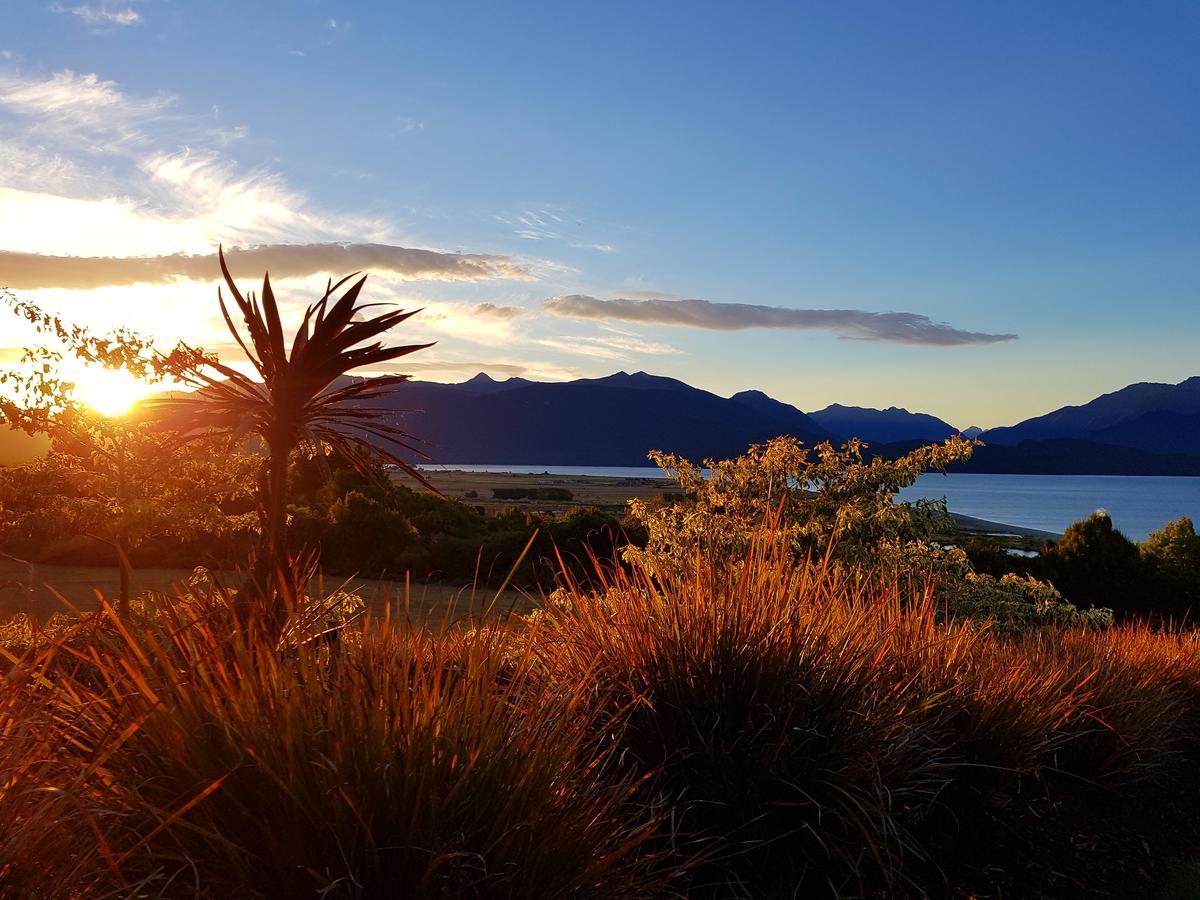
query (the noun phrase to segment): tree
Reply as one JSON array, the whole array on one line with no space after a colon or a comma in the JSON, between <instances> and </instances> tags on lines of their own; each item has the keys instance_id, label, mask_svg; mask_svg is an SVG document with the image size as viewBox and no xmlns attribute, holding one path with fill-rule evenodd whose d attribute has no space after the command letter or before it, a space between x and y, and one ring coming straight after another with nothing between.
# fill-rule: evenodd
<instances>
[{"instance_id":1,"label":"tree","mask_svg":"<svg viewBox=\"0 0 1200 900\"><path fill-rule=\"evenodd\" d=\"M264 277L261 298L242 295L219 251L222 275L244 324L246 337L233 320L219 287L218 302L227 327L258 375L256 380L212 358L201 359L183 375L196 393L162 402L175 415L176 425L186 431L218 431L261 439L266 451L260 478L262 534L254 579L269 622L280 623L297 586L283 583L290 570L287 536L288 471L293 455L302 450L316 455L329 450L369 473L381 459L405 470L429 490L434 490L418 470L387 447L400 448L425 456L410 443L414 438L388 421L393 412L373 404L409 379L407 375L389 375L344 383L347 373L365 366L377 366L433 345L417 344L387 347L376 339L418 312L398 310L368 316L357 302L367 276L358 279L338 297L333 296L353 275L329 285L320 300L308 307L288 351L281 316L267 273Z\"/></svg>"},{"instance_id":2,"label":"tree","mask_svg":"<svg viewBox=\"0 0 1200 900\"><path fill-rule=\"evenodd\" d=\"M918 449L898 460L863 459L864 443L854 440L837 448L827 442L808 448L792 437L779 437L732 460L706 460L702 467L676 455L653 451L649 458L678 481L684 497L680 502L632 500L630 517L648 530L646 549L626 548L628 556L639 556L652 567L693 563L697 549L715 559L740 559L754 531L770 521L777 537L792 541L799 554L823 554L832 546L841 560L853 563L902 562L902 557L916 555L925 562L933 551L930 542L936 531L945 529L947 515L943 501L918 500L914 503L895 502L895 494L927 470L939 470L970 457L974 444L959 437Z\"/></svg>"},{"instance_id":3,"label":"tree","mask_svg":"<svg viewBox=\"0 0 1200 900\"><path fill-rule=\"evenodd\" d=\"M679 501L630 501L630 519L647 530L646 548L627 546L623 552L658 573L695 567L698 554L710 565L740 565L754 535L787 541L798 555L829 556L836 564L848 566L869 577L895 578L902 588L918 595L930 588L945 614L979 620L1002 632L1015 633L1050 626L1106 627L1112 620L1111 610L1081 609L1064 602L1053 586L1015 576L999 578L975 572L965 551L943 543L955 530L943 501L898 502L894 496L926 470L939 470L970 457L975 444L958 437L920 448L897 460L863 459L863 444L855 440L837 448L826 442L809 449L791 437L780 437L731 460L705 462L703 469L675 455L651 453L654 462L678 480L684 494Z\"/></svg>"},{"instance_id":4,"label":"tree","mask_svg":"<svg viewBox=\"0 0 1200 900\"><path fill-rule=\"evenodd\" d=\"M246 497L252 483L245 455L227 450L218 453L210 440L184 447L170 441L153 420L135 413L115 417L105 416L77 402L73 383L60 377L62 353L42 347L26 350L19 368L0 373L0 418L28 433L44 433L52 439L48 456L21 468L0 473L0 534L7 544L24 542L29 553L55 536L84 535L112 546L120 574L119 611L125 617L130 597L130 558L132 550L153 538L165 536L184 538L200 534L219 534L239 526L238 517L225 515L221 505Z\"/></svg>"},{"instance_id":5,"label":"tree","mask_svg":"<svg viewBox=\"0 0 1200 900\"><path fill-rule=\"evenodd\" d=\"M1118 612L1133 613L1146 611L1146 602L1150 593L1145 576L1146 571L1136 546L1116 528L1108 514L1102 510L1069 526L1057 542L1046 544L1041 554L1042 569L1065 598L1073 603L1109 607Z\"/></svg>"},{"instance_id":6,"label":"tree","mask_svg":"<svg viewBox=\"0 0 1200 900\"><path fill-rule=\"evenodd\" d=\"M1161 529L1154 532L1138 546L1140 556L1152 575L1165 612L1184 614L1196 610L1200 600L1200 536L1196 533L1192 520L1185 516L1168 523Z\"/></svg>"}]
</instances>

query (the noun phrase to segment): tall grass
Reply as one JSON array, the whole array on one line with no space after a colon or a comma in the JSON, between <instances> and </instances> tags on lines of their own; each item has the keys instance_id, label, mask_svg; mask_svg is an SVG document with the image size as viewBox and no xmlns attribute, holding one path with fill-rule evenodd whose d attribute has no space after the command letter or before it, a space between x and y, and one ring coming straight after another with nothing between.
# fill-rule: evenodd
<instances>
[{"instance_id":1,"label":"tall grass","mask_svg":"<svg viewBox=\"0 0 1200 900\"><path fill-rule=\"evenodd\" d=\"M647 824L623 808L630 786L606 773L578 692L553 692L530 674L529 638L493 626L441 636L391 623L359 623L335 643L309 642L282 648L260 630L227 630L231 616L185 621L191 605L177 600L155 624L136 634L117 623L81 654L88 676L59 673L27 702L39 702L59 741L51 771L35 773L37 789L15 743L5 758L1 847L9 885L72 883L72 892L44 894L278 897L583 897L651 894L643 847ZM60 878L65 859L74 871Z\"/></svg>"},{"instance_id":2,"label":"tall grass","mask_svg":"<svg viewBox=\"0 0 1200 900\"><path fill-rule=\"evenodd\" d=\"M976 623L946 622L931 600L825 561L796 560L768 536L754 541L743 563L652 574L637 566L600 566L588 588L571 581L533 618L440 630L402 621L364 619L329 633L320 614L297 618L282 632L245 623L220 588L199 586L123 623L107 611L40 641L25 635L23 659L7 665L0 689L0 894L20 896L569 897L916 895L943 890L941 869L954 868L957 885L1006 860L951 857L957 836L999 821L1016 833L1046 806L1094 796L1127 796L1177 777L1200 746L1200 637L1134 625L1103 631L1045 630L1014 639Z\"/></svg>"},{"instance_id":3,"label":"tall grass","mask_svg":"<svg viewBox=\"0 0 1200 900\"><path fill-rule=\"evenodd\" d=\"M647 779L643 802L667 806L672 829L658 838L681 855L702 858L692 889L718 896L780 896L917 890L910 878L937 871L939 860L927 858L949 829L972 827L971 818L985 808L1010 807L1019 819L1030 784L1043 793L1056 784L1113 790L1165 776L1196 729L1197 642L1191 635L1157 634L1135 626L1107 632L1047 631L1014 640L974 624L944 624L930 599L905 602L900 585L861 578L826 561L797 563L778 542L759 536L741 566L717 568L700 559L690 572L648 574L640 568L603 568L598 592L571 583L545 615L551 624L541 650L551 677L564 686L584 679L610 721L617 755L631 771Z\"/></svg>"}]
</instances>

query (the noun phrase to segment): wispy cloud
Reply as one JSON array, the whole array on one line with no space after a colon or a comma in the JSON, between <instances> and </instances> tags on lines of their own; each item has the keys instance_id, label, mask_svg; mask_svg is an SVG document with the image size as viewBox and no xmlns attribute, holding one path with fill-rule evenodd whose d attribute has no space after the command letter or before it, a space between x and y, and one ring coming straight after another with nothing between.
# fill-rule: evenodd
<instances>
[{"instance_id":1,"label":"wispy cloud","mask_svg":"<svg viewBox=\"0 0 1200 900\"><path fill-rule=\"evenodd\" d=\"M268 269L276 278L296 278L321 273L343 273L360 270L389 274L402 280L477 281L496 279L529 279L528 270L509 257L472 254L456 254L378 244L281 244L229 250L226 255L231 269L238 277L257 276ZM145 257L71 257L0 251L0 282L17 289L41 289L52 288L89 289L108 286L163 283L181 279L212 281L218 272L215 254L175 254ZM514 307L498 307L490 303L476 306L475 314L510 319L521 311Z\"/></svg>"},{"instance_id":2,"label":"wispy cloud","mask_svg":"<svg viewBox=\"0 0 1200 900\"><path fill-rule=\"evenodd\" d=\"M49 6L50 11L61 14L66 13L74 15L92 27L103 29L129 26L139 24L142 20L141 14L129 4L111 4L106 2L69 6L56 2Z\"/></svg>"},{"instance_id":3,"label":"wispy cloud","mask_svg":"<svg viewBox=\"0 0 1200 900\"><path fill-rule=\"evenodd\" d=\"M538 241L560 242L574 249L584 249L604 253L616 253L618 248L611 243L582 240L579 231L585 223L562 207L546 205L528 207L515 214L495 215L495 219L510 227L514 235L525 240Z\"/></svg>"},{"instance_id":4,"label":"wispy cloud","mask_svg":"<svg viewBox=\"0 0 1200 900\"><path fill-rule=\"evenodd\" d=\"M71 147L77 151L100 155L113 155L127 152L133 146L148 141L147 125L162 121L175 98L167 93L138 98L124 94L115 82L101 79L95 74L77 74L70 70L63 70L43 79L24 78L11 74L0 74L0 107L10 119L6 124L6 143L22 137L36 143Z\"/></svg>"},{"instance_id":5,"label":"wispy cloud","mask_svg":"<svg viewBox=\"0 0 1200 900\"><path fill-rule=\"evenodd\" d=\"M144 256L210 252L215 244L318 243L341 241L395 244L400 242L389 222L355 213L319 209L268 166L245 168L229 157L230 147L246 136L246 128L222 120L219 109L201 113L184 112L173 95L134 96L94 74L77 74L68 70L42 78L0 73L0 248L69 256L133 255Z\"/></svg>"},{"instance_id":6,"label":"wispy cloud","mask_svg":"<svg viewBox=\"0 0 1200 900\"><path fill-rule=\"evenodd\" d=\"M1017 339L1016 334L996 334L966 331L912 312L876 312L848 309L803 309L734 303L722 303L696 299L599 299L591 296L574 294L547 299L543 306L553 315L601 321L613 320L649 324L671 325L723 331L757 328L774 329L822 329L836 331L842 338L934 346L995 343Z\"/></svg>"},{"instance_id":7,"label":"wispy cloud","mask_svg":"<svg viewBox=\"0 0 1200 900\"><path fill-rule=\"evenodd\" d=\"M621 336L569 336L557 338L538 339L534 343L555 350L605 359L622 359L637 355L672 355L682 352L677 348L665 343L650 341L634 336Z\"/></svg>"}]
</instances>

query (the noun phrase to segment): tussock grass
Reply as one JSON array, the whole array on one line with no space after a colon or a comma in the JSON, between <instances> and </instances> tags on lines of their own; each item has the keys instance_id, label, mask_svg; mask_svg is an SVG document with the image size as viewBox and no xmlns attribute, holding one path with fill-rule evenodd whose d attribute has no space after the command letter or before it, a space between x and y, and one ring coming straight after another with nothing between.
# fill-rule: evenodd
<instances>
[{"instance_id":1,"label":"tussock grass","mask_svg":"<svg viewBox=\"0 0 1200 900\"><path fill-rule=\"evenodd\" d=\"M543 611L527 619L444 628L365 616L331 633L324 610L294 616L282 631L239 619L236 604L218 586L198 587L120 622L109 610L38 635L15 628L25 655L8 659L0 689L0 893L6 896L655 897L899 896L938 892L953 835L1000 819L1019 830L1045 799L1125 795L1171 782L1200 748L1200 636L1130 624L1104 631L1046 629L1015 638L974 622L947 621L930 597L825 561L795 560L778 541L759 535L741 563L651 574L638 565L600 565L587 588L569 579Z\"/></svg>"},{"instance_id":2,"label":"tussock grass","mask_svg":"<svg viewBox=\"0 0 1200 900\"><path fill-rule=\"evenodd\" d=\"M36 717L14 707L5 725L41 733L6 744L0 806L6 822L0 842L8 885L39 885L45 896L82 895L428 897L587 897L613 890L632 897L653 893L642 849L648 824L622 808L631 786L606 772L578 693L551 691L530 673L529 639L495 626L441 636L395 623L361 622L343 631L337 642L305 641L282 647L253 626L234 630L229 617L205 615L189 622L185 599L139 633L114 623L77 655L87 663L85 679L57 665L54 678L11 698L41 708ZM22 751L21 741L47 740L52 731L59 744L43 746L44 766ZM33 679L53 662L45 656L33 665Z\"/></svg>"},{"instance_id":3,"label":"tussock grass","mask_svg":"<svg viewBox=\"0 0 1200 900\"><path fill-rule=\"evenodd\" d=\"M741 566L710 567L702 559L687 573L604 568L598 592L571 583L547 612L549 638L542 642L545 665L560 685L588 680L594 701L608 717L617 754L628 768L647 779L643 802L667 806L673 831L658 838L683 856L702 859L695 883L719 897L917 891L909 873L938 868L928 854L946 829L971 828L971 817L1006 806L1020 814L1022 796L1066 785L1072 790L1119 790L1170 776L1183 748L1196 738L1198 645L1191 633L1159 633L1137 625L1107 631L1045 630L1016 639L969 622L945 622L930 596L912 602L910 589L861 577L826 561L797 563L777 541L759 535Z\"/></svg>"}]
</instances>

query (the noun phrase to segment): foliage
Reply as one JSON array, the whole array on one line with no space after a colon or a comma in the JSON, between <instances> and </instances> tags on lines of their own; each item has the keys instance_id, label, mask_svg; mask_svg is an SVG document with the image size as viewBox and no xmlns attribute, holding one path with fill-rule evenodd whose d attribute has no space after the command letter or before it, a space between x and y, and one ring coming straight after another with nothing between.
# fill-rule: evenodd
<instances>
[{"instance_id":1,"label":"foliage","mask_svg":"<svg viewBox=\"0 0 1200 900\"><path fill-rule=\"evenodd\" d=\"M308 307L288 351L278 305L267 274L263 282L261 302L253 293L244 297L231 277L222 251L219 255L223 277L243 321L247 336L243 337L218 289L218 302L227 327L257 373L258 381L212 358L185 373L185 382L198 389L192 394L162 401L183 431L217 430L240 437L252 435L262 440L267 450L261 481L263 540L259 555L258 580L268 616L277 620L283 614L268 573L287 570L287 484L290 461L298 449L318 454L327 448L366 472L381 458L403 469L428 487L420 472L383 445L412 450L410 435L388 422L393 411L374 404L409 378L405 374L344 381L346 374L361 367L381 365L430 346L426 344L385 347L378 338L416 313L399 310L369 315L357 301L367 277L363 276L337 297L333 296L353 275L329 285L320 300Z\"/></svg>"},{"instance_id":2,"label":"foliage","mask_svg":"<svg viewBox=\"0 0 1200 900\"><path fill-rule=\"evenodd\" d=\"M967 571L960 577L945 582L939 586L938 594L947 604L948 610L952 615L989 623L996 630L1005 634L1018 634L1050 627L1076 627L1103 629L1113 625L1113 615L1110 609L1092 607L1081 609L1065 601L1054 586L1027 575L1007 573L998 578L988 574Z\"/></svg>"},{"instance_id":3,"label":"foliage","mask_svg":"<svg viewBox=\"0 0 1200 900\"><path fill-rule=\"evenodd\" d=\"M631 501L631 518L648 530L646 548L627 547L625 556L661 573L693 567L697 558L739 561L754 534L768 524L772 535L803 556L818 558L826 555L878 578L894 579L917 597L929 586L935 587L941 611L988 622L1007 633L1058 624L1081 624L1102 628L1112 617L1106 610L1080 610L1065 601L1052 587L1030 579L994 578L975 572L964 550L941 543L954 529L942 501L897 502L894 495L928 469L943 470L951 463L969 458L975 444L956 437L940 445L924 446L899 459L863 458L863 445L855 440L837 449L826 442L810 449L786 436L754 448L734 460L706 461L702 469L680 457L654 452L650 457L680 482L683 500Z\"/></svg>"},{"instance_id":4,"label":"foliage","mask_svg":"<svg viewBox=\"0 0 1200 900\"><path fill-rule=\"evenodd\" d=\"M1168 523L1161 529L1152 533L1138 548L1143 563L1152 573L1158 595L1155 606L1161 611L1178 615L1197 611L1200 606L1200 537L1196 533L1191 519L1185 516Z\"/></svg>"},{"instance_id":5,"label":"foliage","mask_svg":"<svg viewBox=\"0 0 1200 900\"><path fill-rule=\"evenodd\" d=\"M1070 525L1059 540L1044 547L1040 559L1041 570L1069 600L1109 607L1120 615L1151 611L1154 593L1148 585L1143 564L1136 545L1116 529L1107 513L1099 510L1088 518Z\"/></svg>"},{"instance_id":6,"label":"foliage","mask_svg":"<svg viewBox=\"0 0 1200 900\"><path fill-rule=\"evenodd\" d=\"M128 603L128 568L132 552L157 537L184 540L202 535L210 541L247 526L236 514L238 505L250 502L252 482L247 455L227 448L220 453L208 437L184 448L172 442L152 420L135 414L107 418L78 402L72 383L60 375L63 353L43 347L26 350L18 367L0 372L0 419L29 434L42 433L51 437L51 453L21 469L0 471L0 544L26 557L42 556L58 540L80 535L109 544L122 574L121 609ZM136 368L149 344L124 331L108 341L98 341L77 328L67 334L76 341L76 355L108 364L128 362ZM45 316L44 327L64 328L58 321Z\"/></svg>"},{"instance_id":7,"label":"foliage","mask_svg":"<svg viewBox=\"0 0 1200 900\"><path fill-rule=\"evenodd\" d=\"M183 447L163 439L163 435L147 424L130 420L114 422L97 417L86 442L58 439L47 456L25 466L0 470L0 546L12 554L37 561L51 559L57 550L76 536L92 536L112 545L120 541L128 559L136 559L141 548L164 543L184 545L202 539L211 545L230 535L250 532L254 526L253 506L254 460L247 455L231 451L212 438L202 438Z\"/></svg>"},{"instance_id":8,"label":"foliage","mask_svg":"<svg viewBox=\"0 0 1200 900\"><path fill-rule=\"evenodd\" d=\"M837 448L826 442L809 449L792 437L779 437L732 460L706 460L702 467L675 455L654 451L649 458L679 482L685 502L633 500L630 504L631 517L645 526L649 537L645 551L629 550L629 556L658 567L691 565L697 551L713 559L738 558L745 552L752 532L764 522L776 519L775 533L805 554L823 555L831 546L841 560L876 565L881 555L898 563L911 551L927 553L928 543L946 518L943 502L895 503L894 494L929 469L939 470L970 457L974 444L957 437L918 449L897 460L863 459L864 444L856 440Z\"/></svg>"},{"instance_id":9,"label":"foliage","mask_svg":"<svg viewBox=\"0 0 1200 900\"><path fill-rule=\"evenodd\" d=\"M667 805L673 829L659 838L681 855L705 861L688 896L893 895L907 876L929 864L951 865L930 850L957 827L979 828L1000 810L1019 817L1028 808L1024 785L1031 779L1047 790L1090 783L1113 791L1170 777L1181 750L1200 738L1200 647L1196 633L1156 633L1140 626L1102 630L1047 628L1015 636L939 617L932 597L913 605L890 579L862 578L835 561L797 563L776 535L753 536L743 566L714 566L699 556L690 571L614 567L600 592L569 585L535 618L546 635L542 651L548 673L564 686L586 679L609 720L618 759L648 780L642 802Z\"/></svg>"},{"instance_id":10,"label":"foliage","mask_svg":"<svg viewBox=\"0 0 1200 900\"><path fill-rule=\"evenodd\" d=\"M1157 784L1177 792L1185 754L1200 751L1200 633L1130 624L1104 630L1054 626L1016 635L938 616L934 597L914 603L891 577L872 577L835 559L807 562L771 534L758 534L738 567L698 558L690 571L651 572L638 563L600 567L592 590L574 579L532 620L435 633L392 620L329 625L356 614L357 601L334 595L277 638L252 621L236 626L235 601L201 571L183 596L135 603L127 624L104 612L39 628L25 619L0 632L0 808L0 894L36 884L42 895L267 896L641 896L657 892L698 897L937 894L945 867L982 889L997 858L942 852L962 829L1006 835L1030 828L1052 806L1073 829L1089 809L1080 796L1134 797ZM1008 586L1037 600L1045 590L1033 583ZM1046 847L1041 864L1059 870L1065 861Z\"/></svg>"}]
</instances>

